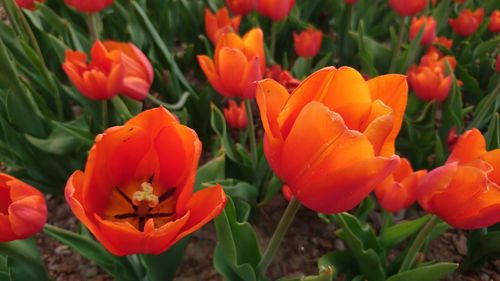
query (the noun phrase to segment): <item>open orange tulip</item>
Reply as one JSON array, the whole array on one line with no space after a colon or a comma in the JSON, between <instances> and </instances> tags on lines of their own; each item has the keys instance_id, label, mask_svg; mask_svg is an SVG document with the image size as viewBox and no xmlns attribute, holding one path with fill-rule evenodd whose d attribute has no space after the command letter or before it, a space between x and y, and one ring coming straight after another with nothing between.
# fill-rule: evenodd
<instances>
[{"instance_id":1,"label":"open orange tulip","mask_svg":"<svg viewBox=\"0 0 500 281\"><path fill-rule=\"evenodd\" d=\"M112 253L119 256L138 253L160 254L178 241L196 230L220 214L226 203L226 196L220 185L210 187L193 193L193 188L196 170L201 151L201 144L194 130L179 124L175 116L163 108L159 107L141 113L123 125L107 129L104 133L96 137L96 142L89 154L84 172L76 171L68 180L65 191L66 199L75 215L94 235L99 242Z\"/></svg>"},{"instance_id":2,"label":"open orange tulip","mask_svg":"<svg viewBox=\"0 0 500 281\"><path fill-rule=\"evenodd\" d=\"M113 0L64 0L65 3L70 6L74 8L80 12L89 13L93 13L98 12L102 10L113 3Z\"/></svg>"},{"instance_id":3,"label":"open orange tulip","mask_svg":"<svg viewBox=\"0 0 500 281\"><path fill-rule=\"evenodd\" d=\"M18 6L23 8L26 9L33 10L36 8L35 3L36 2L44 3L47 0L15 0L15 2Z\"/></svg>"},{"instance_id":4,"label":"open orange tulip","mask_svg":"<svg viewBox=\"0 0 500 281\"><path fill-rule=\"evenodd\" d=\"M299 201L312 210L325 213L337 213L351 209L364 199L373 189L397 167L400 158L394 154L394 141L400 129L407 100L407 85L405 75L386 75L365 81L360 73L350 67L327 67L314 73L303 81L290 95L282 85L273 80L259 81L257 89L257 100L265 133L264 142L264 150L269 163L273 170L290 188Z\"/></svg>"},{"instance_id":5,"label":"open orange tulip","mask_svg":"<svg viewBox=\"0 0 500 281\"><path fill-rule=\"evenodd\" d=\"M229 16L229 12L225 6L214 14L207 7L205 10L205 25L206 33L209 38L213 44L216 44L218 39L220 35L226 33L233 32L238 33L239 27L241 21L241 17L237 16L231 19Z\"/></svg>"},{"instance_id":6,"label":"open orange tulip","mask_svg":"<svg viewBox=\"0 0 500 281\"><path fill-rule=\"evenodd\" d=\"M250 99L255 97L255 81L261 80L266 66L263 39L263 33L261 29L255 28L246 33L243 38L234 33L227 33L220 36L216 46L214 61L204 54L197 57L199 64L213 88L222 95L228 97L236 97Z\"/></svg>"},{"instance_id":7,"label":"open orange tulip","mask_svg":"<svg viewBox=\"0 0 500 281\"><path fill-rule=\"evenodd\" d=\"M257 0L257 11L262 15L270 18L274 21L279 21L287 17L291 10L295 4L295 0Z\"/></svg>"},{"instance_id":8,"label":"open orange tulip","mask_svg":"<svg viewBox=\"0 0 500 281\"><path fill-rule=\"evenodd\" d=\"M87 56L84 52L70 50L66 51L66 59L62 66L67 75L78 90L85 96L94 100L104 100L112 98L121 93L133 99L140 100L144 100L148 93L154 78L153 69L147 57L134 45L130 43L123 43L111 41L96 41L91 50L91 54L92 60L87 64Z\"/></svg>"},{"instance_id":9,"label":"open orange tulip","mask_svg":"<svg viewBox=\"0 0 500 281\"><path fill-rule=\"evenodd\" d=\"M375 188L375 194L380 204L386 211L393 212L397 212L412 205L416 200L416 188L421 179L428 172L425 170L421 170L414 172L409 161L403 157L395 171Z\"/></svg>"},{"instance_id":10,"label":"open orange tulip","mask_svg":"<svg viewBox=\"0 0 500 281\"><path fill-rule=\"evenodd\" d=\"M45 224L47 217L47 209L44 197L42 193L33 187L13 177L0 172L0 242L7 242L15 240L25 239L41 231Z\"/></svg>"},{"instance_id":11,"label":"open orange tulip","mask_svg":"<svg viewBox=\"0 0 500 281\"><path fill-rule=\"evenodd\" d=\"M427 212L435 214L456 228L471 229L486 227L500 222L500 149L486 151L486 144L483 136L476 128L464 133L459 139L445 165L434 170L424 177L417 188L417 197L420 204Z\"/></svg>"},{"instance_id":12,"label":"open orange tulip","mask_svg":"<svg viewBox=\"0 0 500 281\"><path fill-rule=\"evenodd\" d=\"M298 56L306 58L313 57L318 54L320 50L322 42L323 34L321 30L316 30L310 27L298 34L294 32L293 34L295 51Z\"/></svg>"},{"instance_id":13,"label":"open orange tulip","mask_svg":"<svg viewBox=\"0 0 500 281\"><path fill-rule=\"evenodd\" d=\"M448 21L454 32L461 36L469 36L473 34L480 26L483 20L484 16L484 10L485 9L481 8L474 11L474 12L469 9L466 9L461 12L456 19L449 19Z\"/></svg>"},{"instance_id":14,"label":"open orange tulip","mask_svg":"<svg viewBox=\"0 0 500 281\"><path fill-rule=\"evenodd\" d=\"M427 5L428 4L428 0L389 0L389 4L392 9L398 14L403 17L409 16L413 16L424 9Z\"/></svg>"}]
</instances>

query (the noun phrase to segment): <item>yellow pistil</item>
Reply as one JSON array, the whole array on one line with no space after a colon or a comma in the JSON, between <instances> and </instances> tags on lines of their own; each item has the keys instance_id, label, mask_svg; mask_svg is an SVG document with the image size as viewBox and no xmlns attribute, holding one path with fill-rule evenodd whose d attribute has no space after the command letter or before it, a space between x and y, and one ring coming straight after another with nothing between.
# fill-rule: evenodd
<instances>
[{"instance_id":1,"label":"yellow pistil","mask_svg":"<svg viewBox=\"0 0 500 281\"><path fill-rule=\"evenodd\" d=\"M153 192L153 186L147 182L143 182L141 185L141 190L134 192L132 198L132 202L134 205L139 207L138 211L138 215L141 216L147 215L149 208L153 208L159 205L159 198Z\"/></svg>"}]
</instances>

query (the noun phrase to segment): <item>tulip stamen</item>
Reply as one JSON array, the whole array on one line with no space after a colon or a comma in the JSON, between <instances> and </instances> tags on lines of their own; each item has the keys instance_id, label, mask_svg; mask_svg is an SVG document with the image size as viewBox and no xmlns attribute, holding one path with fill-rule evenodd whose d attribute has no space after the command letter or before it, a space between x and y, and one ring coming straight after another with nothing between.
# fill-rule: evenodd
<instances>
[{"instance_id":1,"label":"tulip stamen","mask_svg":"<svg viewBox=\"0 0 500 281\"><path fill-rule=\"evenodd\" d=\"M161 218L173 216L173 213L155 213L153 214L149 214L148 213L147 218Z\"/></svg>"},{"instance_id":2,"label":"tulip stamen","mask_svg":"<svg viewBox=\"0 0 500 281\"><path fill-rule=\"evenodd\" d=\"M137 214L135 213L126 213L124 214L118 214L113 217L116 219L121 219L136 218L137 216Z\"/></svg>"},{"instance_id":3,"label":"tulip stamen","mask_svg":"<svg viewBox=\"0 0 500 281\"><path fill-rule=\"evenodd\" d=\"M116 187L115 190L119 193L117 194L121 195L133 208L135 212L137 208L138 207L134 205L132 201L120 188Z\"/></svg>"},{"instance_id":4,"label":"tulip stamen","mask_svg":"<svg viewBox=\"0 0 500 281\"><path fill-rule=\"evenodd\" d=\"M171 197L175 192L176 190L175 186L174 188L169 189L169 190L162 194L159 198L159 203L160 203Z\"/></svg>"}]
</instances>

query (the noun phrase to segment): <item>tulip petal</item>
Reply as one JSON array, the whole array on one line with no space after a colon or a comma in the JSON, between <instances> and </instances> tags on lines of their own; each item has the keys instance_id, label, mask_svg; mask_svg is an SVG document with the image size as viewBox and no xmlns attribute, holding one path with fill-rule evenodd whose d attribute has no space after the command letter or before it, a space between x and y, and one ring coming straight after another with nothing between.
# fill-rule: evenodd
<instances>
[{"instance_id":1,"label":"tulip petal","mask_svg":"<svg viewBox=\"0 0 500 281\"><path fill-rule=\"evenodd\" d=\"M488 174L488 178L492 181L494 182L498 185L500 185L500 149L495 149L484 154L482 157L483 160L490 164L493 170Z\"/></svg>"},{"instance_id":2,"label":"tulip petal","mask_svg":"<svg viewBox=\"0 0 500 281\"><path fill-rule=\"evenodd\" d=\"M0 243L11 241L12 241L13 237L16 237L16 235L12 230L10 224L9 216L6 214L0 213L0 230L1 228L0 235Z\"/></svg>"},{"instance_id":3,"label":"tulip petal","mask_svg":"<svg viewBox=\"0 0 500 281\"><path fill-rule=\"evenodd\" d=\"M486 153L486 144L483 136L480 131L475 128L464 133L459 139L455 145L453 150L446 163L457 162L461 164L477 159Z\"/></svg>"},{"instance_id":4,"label":"tulip petal","mask_svg":"<svg viewBox=\"0 0 500 281\"><path fill-rule=\"evenodd\" d=\"M207 56L203 55L199 55L201 56L197 56L198 61L201 68L207 78L209 82L216 91L222 95L229 97L230 95L223 85L220 77L217 71L213 61Z\"/></svg>"},{"instance_id":5,"label":"tulip petal","mask_svg":"<svg viewBox=\"0 0 500 281\"><path fill-rule=\"evenodd\" d=\"M141 127L148 132L152 139L155 139L164 126L168 126L172 125L179 124L178 118L163 107L158 107L153 109L152 109L141 112L141 114L127 121L126 125L133 126Z\"/></svg>"},{"instance_id":6,"label":"tulip petal","mask_svg":"<svg viewBox=\"0 0 500 281\"><path fill-rule=\"evenodd\" d=\"M123 94L133 99L138 100L140 101L145 99L148 95L151 84L150 84L146 81L140 78L132 76L129 76L124 79L123 87L121 90Z\"/></svg>"},{"instance_id":7,"label":"tulip petal","mask_svg":"<svg viewBox=\"0 0 500 281\"><path fill-rule=\"evenodd\" d=\"M225 47L219 51L218 61L216 61L216 64L222 83L230 96L231 97L238 97L243 95L243 90L241 87L243 79L244 81L245 70L248 64L248 60L242 52L241 50L233 48Z\"/></svg>"},{"instance_id":8,"label":"tulip petal","mask_svg":"<svg viewBox=\"0 0 500 281\"><path fill-rule=\"evenodd\" d=\"M375 155L379 155L384 145L388 140L390 134L393 128L393 116L391 108L390 108L383 104L380 100L376 100L376 101L372 103L372 108L369 116L366 120L368 124L366 128L363 133L369 140L372 144L374 149ZM385 154L380 156L386 156Z\"/></svg>"},{"instance_id":9,"label":"tulip petal","mask_svg":"<svg viewBox=\"0 0 500 281\"><path fill-rule=\"evenodd\" d=\"M392 130L380 152L380 155L387 156L394 154L394 143L401 127L407 103L408 95L408 86L406 76L395 74L390 74L388 75L383 75L367 81L371 96L373 100L381 100L392 109L393 115L393 123Z\"/></svg>"},{"instance_id":10,"label":"tulip petal","mask_svg":"<svg viewBox=\"0 0 500 281\"><path fill-rule=\"evenodd\" d=\"M259 58L260 66L260 71L264 74L266 67L266 59L263 46L263 40L264 36L262 30L259 28L254 28L248 32L243 36L244 50L246 56L248 60L249 60L256 56Z\"/></svg>"},{"instance_id":11,"label":"tulip petal","mask_svg":"<svg viewBox=\"0 0 500 281\"><path fill-rule=\"evenodd\" d=\"M180 240L178 236L182 235L181 231L186 228L186 224L189 220L191 216L190 212L188 212L180 218L173 221L167 223L160 227L153 230L148 230L146 226L146 236L143 250L140 252L156 255L161 254L173 245Z\"/></svg>"},{"instance_id":12,"label":"tulip petal","mask_svg":"<svg viewBox=\"0 0 500 281\"><path fill-rule=\"evenodd\" d=\"M47 216L47 210L44 198L38 195L31 195L33 196L28 196L14 202L9 206L9 215L12 231L19 237L28 237L42 230L45 224Z\"/></svg>"},{"instance_id":13,"label":"tulip petal","mask_svg":"<svg viewBox=\"0 0 500 281\"><path fill-rule=\"evenodd\" d=\"M256 81L262 80L262 73L260 69L259 62L260 61L259 57L253 57L248 63L246 67L240 87L243 93L242 98L252 99L255 98L256 92Z\"/></svg>"}]
</instances>

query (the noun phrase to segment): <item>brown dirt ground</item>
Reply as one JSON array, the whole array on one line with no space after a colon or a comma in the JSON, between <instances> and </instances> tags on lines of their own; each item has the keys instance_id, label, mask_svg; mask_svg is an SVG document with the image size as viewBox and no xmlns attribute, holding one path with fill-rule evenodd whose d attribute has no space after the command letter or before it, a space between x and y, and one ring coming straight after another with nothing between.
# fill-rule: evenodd
<instances>
[{"instance_id":1,"label":"brown dirt ground","mask_svg":"<svg viewBox=\"0 0 500 281\"><path fill-rule=\"evenodd\" d=\"M333 250L345 248L345 244L339 239L335 238L335 226L324 222L312 211L302 208L288 232L280 250L274 262L269 269L269 276L274 280L282 276L299 276L317 274L317 259L324 254ZM66 246L62 245L44 234L39 234L37 240L41 250L42 256L49 270L50 277L55 281L106 281L113 279L91 262L81 257ZM213 224L208 224L194 234L187 248L181 265L178 269L175 280L180 281L202 280L217 281L222 279L215 271L212 264L213 253L216 242ZM466 253L466 240L463 232L453 230L446 233L431 243L427 256L427 260L459 262ZM286 205L285 201L281 196L277 196L251 221L257 230L260 241L267 243L270 236ZM78 229L78 222L62 199L57 197L48 197L49 213L49 223L74 231ZM500 261L486 265L479 273L456 273L448 277L445 281L500 281Z\"/></svg>"}]
</instances>

